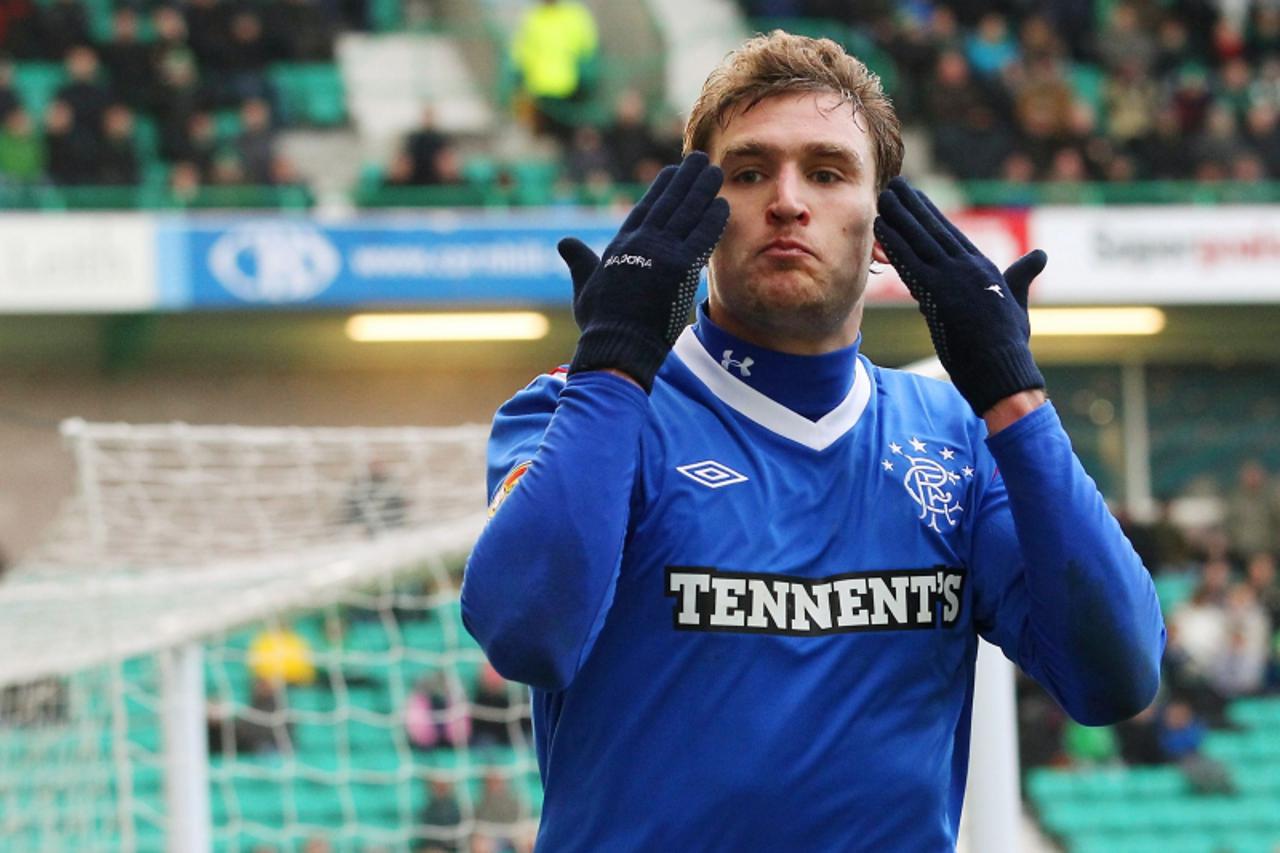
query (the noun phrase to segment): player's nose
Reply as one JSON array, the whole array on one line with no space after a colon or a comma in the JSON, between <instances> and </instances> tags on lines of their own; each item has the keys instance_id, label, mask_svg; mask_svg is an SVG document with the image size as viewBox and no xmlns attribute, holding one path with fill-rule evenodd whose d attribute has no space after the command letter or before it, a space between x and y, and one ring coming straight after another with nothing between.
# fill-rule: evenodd
<instances>
[{"instance_id":1,"label":"player's nose","mask_svg":"<svg viewBox=\"0 0 1280 853\"><path fill-rule=\"evenodd\" d=\"M771 222L782 223L798 222L806 225L811 215L810 209L803 195L803 177L798 169L789 166L780 170L775 180L773 196L766 211Z\"/></svg>"}]
</instances>

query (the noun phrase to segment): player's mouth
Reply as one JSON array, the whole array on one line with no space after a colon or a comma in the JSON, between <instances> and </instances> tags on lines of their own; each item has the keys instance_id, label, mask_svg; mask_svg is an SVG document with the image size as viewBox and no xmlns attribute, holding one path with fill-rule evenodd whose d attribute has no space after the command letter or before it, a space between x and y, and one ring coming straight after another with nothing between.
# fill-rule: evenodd
<instances>
[{"instance_id":1,"label":"player's mouth","mask_svg":"<svg viewBox=\"0 0 1280 853\"><path fill-rule=\"evenodd\" d=\"M769 258L790 259L808 257L816 257L815 252L806 244L800 241L786 238L779 238L770 242L759 253Z\"/></svg>"}]
</instances>

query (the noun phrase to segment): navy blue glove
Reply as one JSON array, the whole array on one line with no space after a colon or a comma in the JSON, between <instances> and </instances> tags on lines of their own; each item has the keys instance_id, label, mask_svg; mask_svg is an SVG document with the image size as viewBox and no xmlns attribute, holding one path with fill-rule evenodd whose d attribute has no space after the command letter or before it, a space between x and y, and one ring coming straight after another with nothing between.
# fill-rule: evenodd
<instances>
[{"instance_id":1,"label":"navy blue glove","mask_svg":"<svg viewBox=\"0 0 1280 853\"><path fill-rule=\"evenodd\" d=\"M874 233L925 316L937 355L958 390L980 417L1002 399L1025 390L1044 387L1044 380L1030 353L1027 296L1031 281L1043 270L1048 256L1036 249L1011 265L1004 275L921 193L912 189L905 179L896 176L879 196Z\"/></svg>"},{"instance_id":2,"label":"navy blue glove","mask_svg":"<svg viewBox=\"0 0 1280 853\"><path fill-rule=\"evenodd\" d=\"M557 247L574 280L574 316L582 332L568 373L613 368L631 376L649 393L653 379L686 324L692 308L701 271L724 230L729 216L728 201L717 197L724 175L702 152L693 152L678 166L663 169L607 247L602 260L578 239L566 238Z\"/></svg>"}]
</instances>

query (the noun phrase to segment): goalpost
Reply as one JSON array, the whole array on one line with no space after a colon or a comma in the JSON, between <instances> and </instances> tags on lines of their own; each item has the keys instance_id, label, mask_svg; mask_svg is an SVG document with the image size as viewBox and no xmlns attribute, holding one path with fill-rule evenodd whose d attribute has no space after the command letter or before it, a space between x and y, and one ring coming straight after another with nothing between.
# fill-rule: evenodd
<instances>
[{"instance_id":1,"label":"goalpost","mask_svg":"<svg viewBox=\"0 0 1280 853\"><path fill-rule=\"evenodd\" d=\"M77 463L78 491L44 543L0 585L0 853L84 851L256 851L263 850L411 851L463 847L475 832L521 848L530 844L541 802L525 691L493 681L480 651L460 624L457 592L461 565L485 518L484 455L487 426L428 429L321 429L70 423L62 431ZM1011 669L1000 655L980 664L972 769L966 820L973 851L1014 850L1018 808ZM429 800L453 800L454 812L426 814Z\"/></svg>"}]
</instances>

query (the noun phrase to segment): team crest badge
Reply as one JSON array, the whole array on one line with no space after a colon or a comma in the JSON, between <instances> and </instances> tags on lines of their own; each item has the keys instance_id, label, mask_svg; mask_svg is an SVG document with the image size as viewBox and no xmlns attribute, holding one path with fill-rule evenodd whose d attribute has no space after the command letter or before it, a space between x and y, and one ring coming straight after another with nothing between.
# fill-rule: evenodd
<instances>
[{"instance_id":1,"label":"team crest badge","mask_svg":"<svg viewBox=\"0 0 1280 853\"><path fill-rule=\"evenodd\" d=\"M525 461L518 464L506 475L492 499L488 511L488 517L492 518L531 466L531 461Z\"/></svg>"},{"instance_id":2,"label":"team crest badge","mask_svg":"<svg viewBox=\"0 0 1280 853\"><path fill-rule=\"evenodd\" d=\"M955 468L956 450L945 446L938 447L936 453L931 451L929 444L914 436L905 445L889 442L889 455L882 459L881 466L886 474L901 478L902 485L917 506L921 523L939 533L955 528L964 509L958 501L964 480L974 477L974 470L968 463Z\"/></svg>"}]
</instances>

